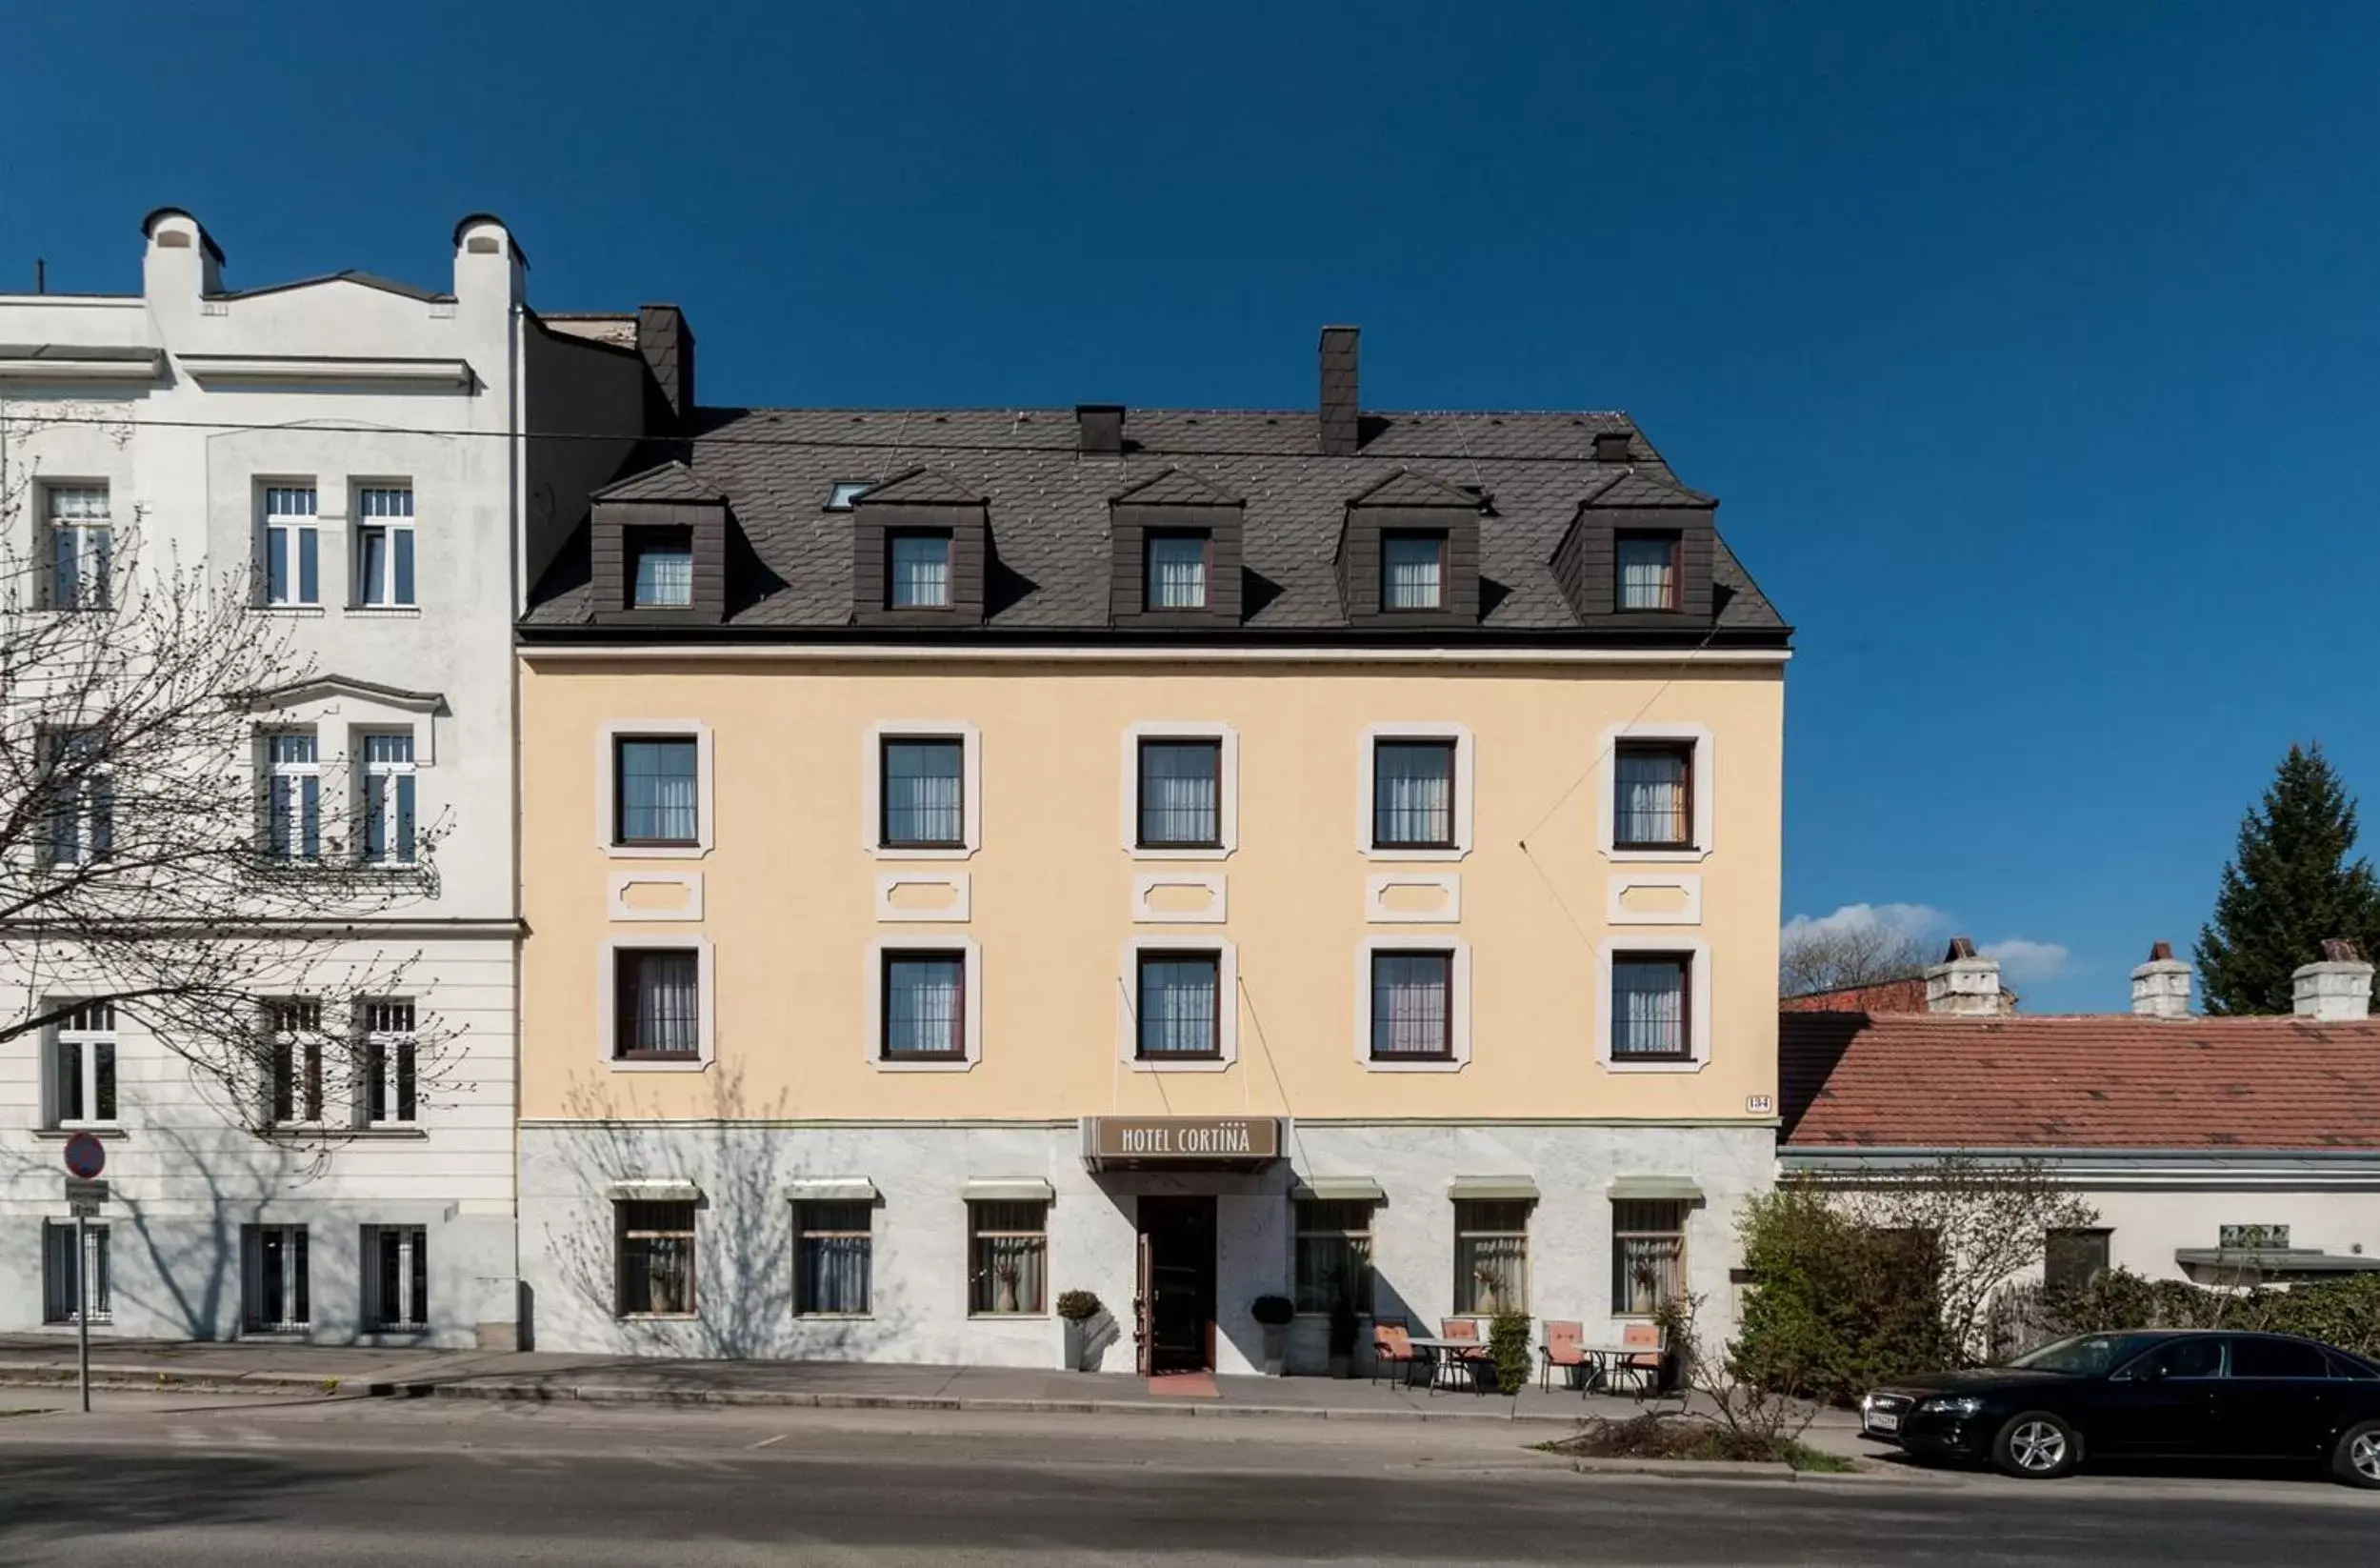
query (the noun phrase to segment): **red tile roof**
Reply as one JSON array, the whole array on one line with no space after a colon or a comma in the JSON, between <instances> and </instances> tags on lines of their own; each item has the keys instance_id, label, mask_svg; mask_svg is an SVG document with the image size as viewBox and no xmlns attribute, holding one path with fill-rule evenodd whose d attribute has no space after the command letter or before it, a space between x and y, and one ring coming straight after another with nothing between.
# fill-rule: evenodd
<instances>
[{"instance_id":1,"label":"red tile roof","mask_svg":"<svg viewBox=\"0 0 2380 1568\"><path fill-rule=\"evenodd\" d=\"M1780 1010L1801 1012L1863 1012L1871 1014L1922 1012L1927 1010L1927 982L1922 975L1840 988L1780 998Z\"/></svg>"},{"instance_id":2,"label":"red tile roof","mask_svg":"<svg viewBox=\"0 0 2380 1568\"><path fill-rule=\"evenodd\" d=\"M2316 1023L2292 1017L2157 1019L2128 1015L1976 1016L1785 1011L1779 1019L1784 1139L1789 1151L1809 1152L1864 1147L2267 1150L2380 1149L2380 1017L2350 1023Z\"/></svg>"}]
</instances>

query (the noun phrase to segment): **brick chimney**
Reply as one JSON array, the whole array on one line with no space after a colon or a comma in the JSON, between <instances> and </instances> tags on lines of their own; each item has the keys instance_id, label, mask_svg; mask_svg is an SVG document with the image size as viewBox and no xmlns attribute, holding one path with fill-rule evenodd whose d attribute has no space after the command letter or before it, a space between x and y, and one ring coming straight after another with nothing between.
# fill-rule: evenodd
<instances>
[{"instance_id":1,"label":"brick chimney","mask_svg":"<svg viewBox=\"0 0 2380 1568\"><path fill-rule=\"evenodd\" d=\"M2148 960L2131 972L2131 1010L2134 1015L2169 1019L2189 1019L2191 975L2190 966L2174 958L2169 942L2154 942Z\"/></svg>"},{"instance_id":2,"label":"brick chimney","mask_svg":"<svg viewBox=\"0 0 2380 1568\"><path fill-rule=\"evenodd\" d=\"M1121 405L1083 404L1076 407L1078 426L1078 451L1082 455L1119 456L1123 450L1123 429L1127 410Z\"/></svg>"},{"instance_id":3,"label":"brick chimney","mask_svg":"<svg viewBox=\"0 0 2380 1568\"><path fill-rule=\"evenodd\" d=\"M680 308L671 304L647 304L637 309L636 346L650 370L652 396L649 398L648 422L652 433L672 434L685 432L695 402L695 342L692 331Z\"/></svg>"},{"instance_id":4,"label":"brick chimney","mask_svg":"<svg viewBox=\"0 0 2380 1568\"><path fill-rule=\"evenodd\" d=\"M2328 1022L2363 1020L2370 1017L2374 970L2352 940L2332 937L2321 943L2322 958L2293 971L2293 1012L2297 1017Z\"/></svg>"},{"instance_id":5,"label":"brick chimney","mask_svg":"<svg viewBox=\"0 0 2380 1568\"><path fill-rule=\"evenodd\" d=\"M1356 456L1360 443L1357 328L1350 326L1327 326L1322 329L1319 348L1320 369L1319 424L1322 453L1332 456Z\"/></svg>"},{"instance_id":6,"label":"brick chimney","mask_svg":"<svg viewBox=\"0 0 2380 1568\"><path fill-rule=\"evenodd\" d=\"M1923 971L1927 988L1927 1009L1931 1014L1974 1016L2000 1016L2003 1011L1998 960L1979 955L1970 936L1953 936L1943 960Z\"/></svg>"}]
</instances>

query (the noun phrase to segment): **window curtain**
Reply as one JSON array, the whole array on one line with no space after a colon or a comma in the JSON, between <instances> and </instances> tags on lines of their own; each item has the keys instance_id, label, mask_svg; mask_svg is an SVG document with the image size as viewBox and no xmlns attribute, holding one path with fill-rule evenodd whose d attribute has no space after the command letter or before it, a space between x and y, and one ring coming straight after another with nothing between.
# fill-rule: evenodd
<instances>
[{"instance_id":1,"label":"window curtain","mask_svg":"<svg viewBox=\"0 0 2380 1568\"><path fill-rule=\"evenodd\" d=\"M869 1208L865 1203L820 1203L802 1206L797 1310L809 1314L866 1314L869 1310L871 1243Z\"/></svg>"},{"instance_id":2,"label":"window curtain","mask_svg":"<svg viewBox=\"0 0 2380 1568\"><path fill-rule=\"evenodd\" d=\"M632 841L664 842L694 842L698 837L696 796L698 763L696 743L681 740L630 740L620 742L620 779L623 838Z\"/></svg>"},{"instance_id":3,"label":"window curtain","mask_svg":"<svg viewBox=\"0 0 2380 1568\"><path fill-rule=\"evenodd\" d=\"M1145 844L1213 844L1219 840L1219 747L1212 743L1173 743L1145 742L1140 749L1141 841Z\"/></svg>"},{"instance_id":4,"label":"window curtain","mask_svg":"<svg viewBox=\"0 0 2380 1568\"><path fill-rule=\"evenodd\" d=\"M638 531L647 536L632 540L631 549L634 558L632 604L642 607L683 607L691 605L693 567L691 530L654 528Z\"/></svg>"},{"instance_id":5,"label":"window curtain","mask_svg":"<svg viewBox=\"0 0 2380 1568\"><path fill-rule=\"evenodd\" d=\"M1692 831L1688 816L1688 757L1681 752L1621 750L1616 755L1617 803L1615 837L1620 844L1662 845L1690 843Z\"/></svg>"},{"instance_id":6,"label":"window curtain","mask_svg":"<svg viewBox=\"0 0 2380 1568\"><path fill-rule=\"evenodd\" d=\"M1457 1203L1456 1298L1463 1313L1529 1309L1529 1280L1527 1234L1530 1204L1524 1200L1461 1201Z\"/></svg>"},{"instance_id":7,"label":"window curtain","mask_svg":"<svg viewBox=\"0 0 2380 1568\"><path fill-rule=\"evenodd\" d=\"M1046 1206L1037 1202L989 1202L972 1205L974 1228L970 1311L978 1314L1016 1313L1036 1314L1043 1310L1046 1271Z\"/></svg>"},{"instance_id":8,"label":"window curtain","mask_svg":"<svg viewBox=\"0 0 2380 1568\"><path fill-rule=\"evenodd\" d=\"M626 1201L618 1205L621 1235L620 1310L622 1314L682 1314L694 1312L694 1207L691 1203Z\"/></svg>"},{"instance_id":9,"label":"window curtain","mask_svg":"<svg viewBox=\"0 0 2380 1568\"><path fill-rule=\"evenodd\" d=\"M885 1053L889 1057L908 1055L952 1055L964 1054L964 963L960 958L894 958L888 961Z\"/></svg>"},{"instance_id":10,"label":"window curtain","mask_svg":"<svg viewBox=\"0 0 2380 1568\"><path fill-rule=\"evenodd\" d=\"M1383 608L1388 610L1436 609L1441 605L1441 541L1434 539L1389 539L1383 541L1384 579Z\"/></svg>"},{"instance_id":11,"label":"window curtain","mask_svg":"<svg viewBox=\"0 0 2380 1568\"><path fill-rule=\"evenodd\" d=\"M1372 1053L1375 1057L1444 1055L1450 1048L1450 961L1446 955L1433 954L1405 955L1378 954L1372 960Z\"/></svg>"},{"instance_id":12,"label":"window curtain","mask_svg":"<svg viewBox=\"0 0 2380 1568\"><path fill-rule=\"evenodd\" d=\"M1149 542L1149 570L1148 601L1150 609L1197 609L1206 606L1206 540L1192 537L1156 537Z\"/></svg>"},{"instance_id":13,"label":"window curtain","mask_svg":"<svg viewBox=\"0 0 2380 1568\"><path fill-rule=\"evenodd\" d=\"M1619 575L1619 610L1667 610L1675 605L1674 562L1675 541L1668 538L1622 538L1617 545Z\"/></svg>"},{"instance_id":14,"label":"window curtain","mask_svg":"<svg viewBox=\"0 0 2380 1568\"><path fill-rule=\"evenodd\" d=\"M1451 840L1452 746L1440 744L1381 743L1376 747L1374 760L1375 842L1379 844L1441 844Z\"/></svg>"},{"instance_id":15,"label":"window curtain","mask_svg":"<svg viewBox=\"0 0 2380 1568\"><path fill-rule=\"evenodd\" d=\"M1217 1019L1219 977L1217 960L1206 956L1183 955L1164 957L1144 957L1140 965L1139 1054L1144 1057L1212 1055L1218 1049Z\"/></svg>"},{"instance_id":16,"label":"window curtain","mask_svg":"<svg viewBox=\"0 0 2380 1568\"><path fill-rule=\"evenodd\" d=\"M1612 1046L1614 1055L1681 1055L1687 1052L1685 966L1672 962L1615 961L1612 967L1615 1037Z\"/></svg>"},{"instance_id":17,"label":"window curtain","mask_svg":"<svg viewBox=\"0 0 2380 1568\"><path fill-rule=\"evenodd\" d=\"M885 744L883 774L886 839L896 844L955 844L962 840L961 743L952 741L891 741Z\"/></svg>"},{"instance_id":18,"label":"window curtain","mask_svg":"<svg viewBox=\"0 0 2380 1568\"><path fill-rule=\"evenodd\" d=\"M950 602L950 539L946 535L894 535L890 542L891 565L890 604L895 608L929 608L948 606Z\"/></svg>"},{"instance_id":19,"label":"window curtain","mask_svg":"<svg viewBox=\"0 0 2380 1568\"><path fill-rule=\"evenodd\" d=\"M1683 1299L1682 1257L1685 1204L1667 1200L1616 1200L1613 1204L1613 1256L1612 1312L1622 1316L1650 1316L1667 1302Z\"/></svg>"},{"instance_id":20,"label":"window curtain","mask_svg":"<svg viewBox=\"0 0 2380 1568\"><path fill-rule=\"evenodd\" d=\"M1359 1200L1311 1200L1297 1204L1295 1249L1295 1303L1299 1313L1328 1313L1342 1296L1350 1299L1360 1314L1371 1312L1371 1204Z\"/></svg>"},{"instance_id":21,"label":"window curtain","mask_svg":"<svg viewBox=\"0 0 2380 1568\"><path fill-rule=\"evenodd\" d=\"M637 1051L695 1055L699 1049L699 957L694 952L650 952L637 955L633 1042Z\"/></svg>"}]
</instances>

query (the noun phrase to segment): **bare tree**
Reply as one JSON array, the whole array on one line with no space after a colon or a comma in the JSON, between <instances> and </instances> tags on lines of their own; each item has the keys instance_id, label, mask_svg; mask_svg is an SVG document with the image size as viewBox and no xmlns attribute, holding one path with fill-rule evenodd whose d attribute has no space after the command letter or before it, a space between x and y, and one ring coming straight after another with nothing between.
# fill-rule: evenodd
<instances>
[{"instance_id":1,"label":"bare tree","mask_svg":"<svg viewBox=\"0 0 2380 1568\"><path fill-rule=\"evenodd\" d=\"M1786 930L1780 947L1779 995L1788 997L1905 979L1920 975L1929 962L1930 944L1924 936L1877 923L1831 925L1805 925Z\"/></svg>"},{"instance_id":2,"label":"bare tree","mask_svg":"<svg viewBox=\"0 0 2380 1568\"><path fill-rule=\"evenodd\" d=\"M140 518L27 517L36 487L20 444L39 419L0 418L0 1042L103 1016L132 1020L176 1055L250 1128L334 1126L346 1107L374 1094L434 1099L448 1073L438 1023L400 1010L418 954L388 952L369 922L435 896L434 853L445 825L412 820L410 803L343 778L333 758L272 790L259 783L277 708L304 690L316 672L292 645L289 622L256 614L248 572L215 573L144 552ZM408 1035L401 1049L370 1036Z\"/></svg>"}]
</instances>

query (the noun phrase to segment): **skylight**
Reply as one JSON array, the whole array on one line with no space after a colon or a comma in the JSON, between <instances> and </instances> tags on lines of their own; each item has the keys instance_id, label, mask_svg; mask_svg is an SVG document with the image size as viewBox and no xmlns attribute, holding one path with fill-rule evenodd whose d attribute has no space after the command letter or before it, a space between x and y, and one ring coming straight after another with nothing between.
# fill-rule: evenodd
<instances>
[{"instance_id":1,"label":"skylight","mask_svg":"<svg viewBox=\"0 0 2380 1568\"><path fill-rule=\"evenodd\" d=\"M869 481L839 481L832 484L830 495L826 503L826 511L840 512L852 510L855 501L869 487Z\"/></svg>"}]
</instances>

